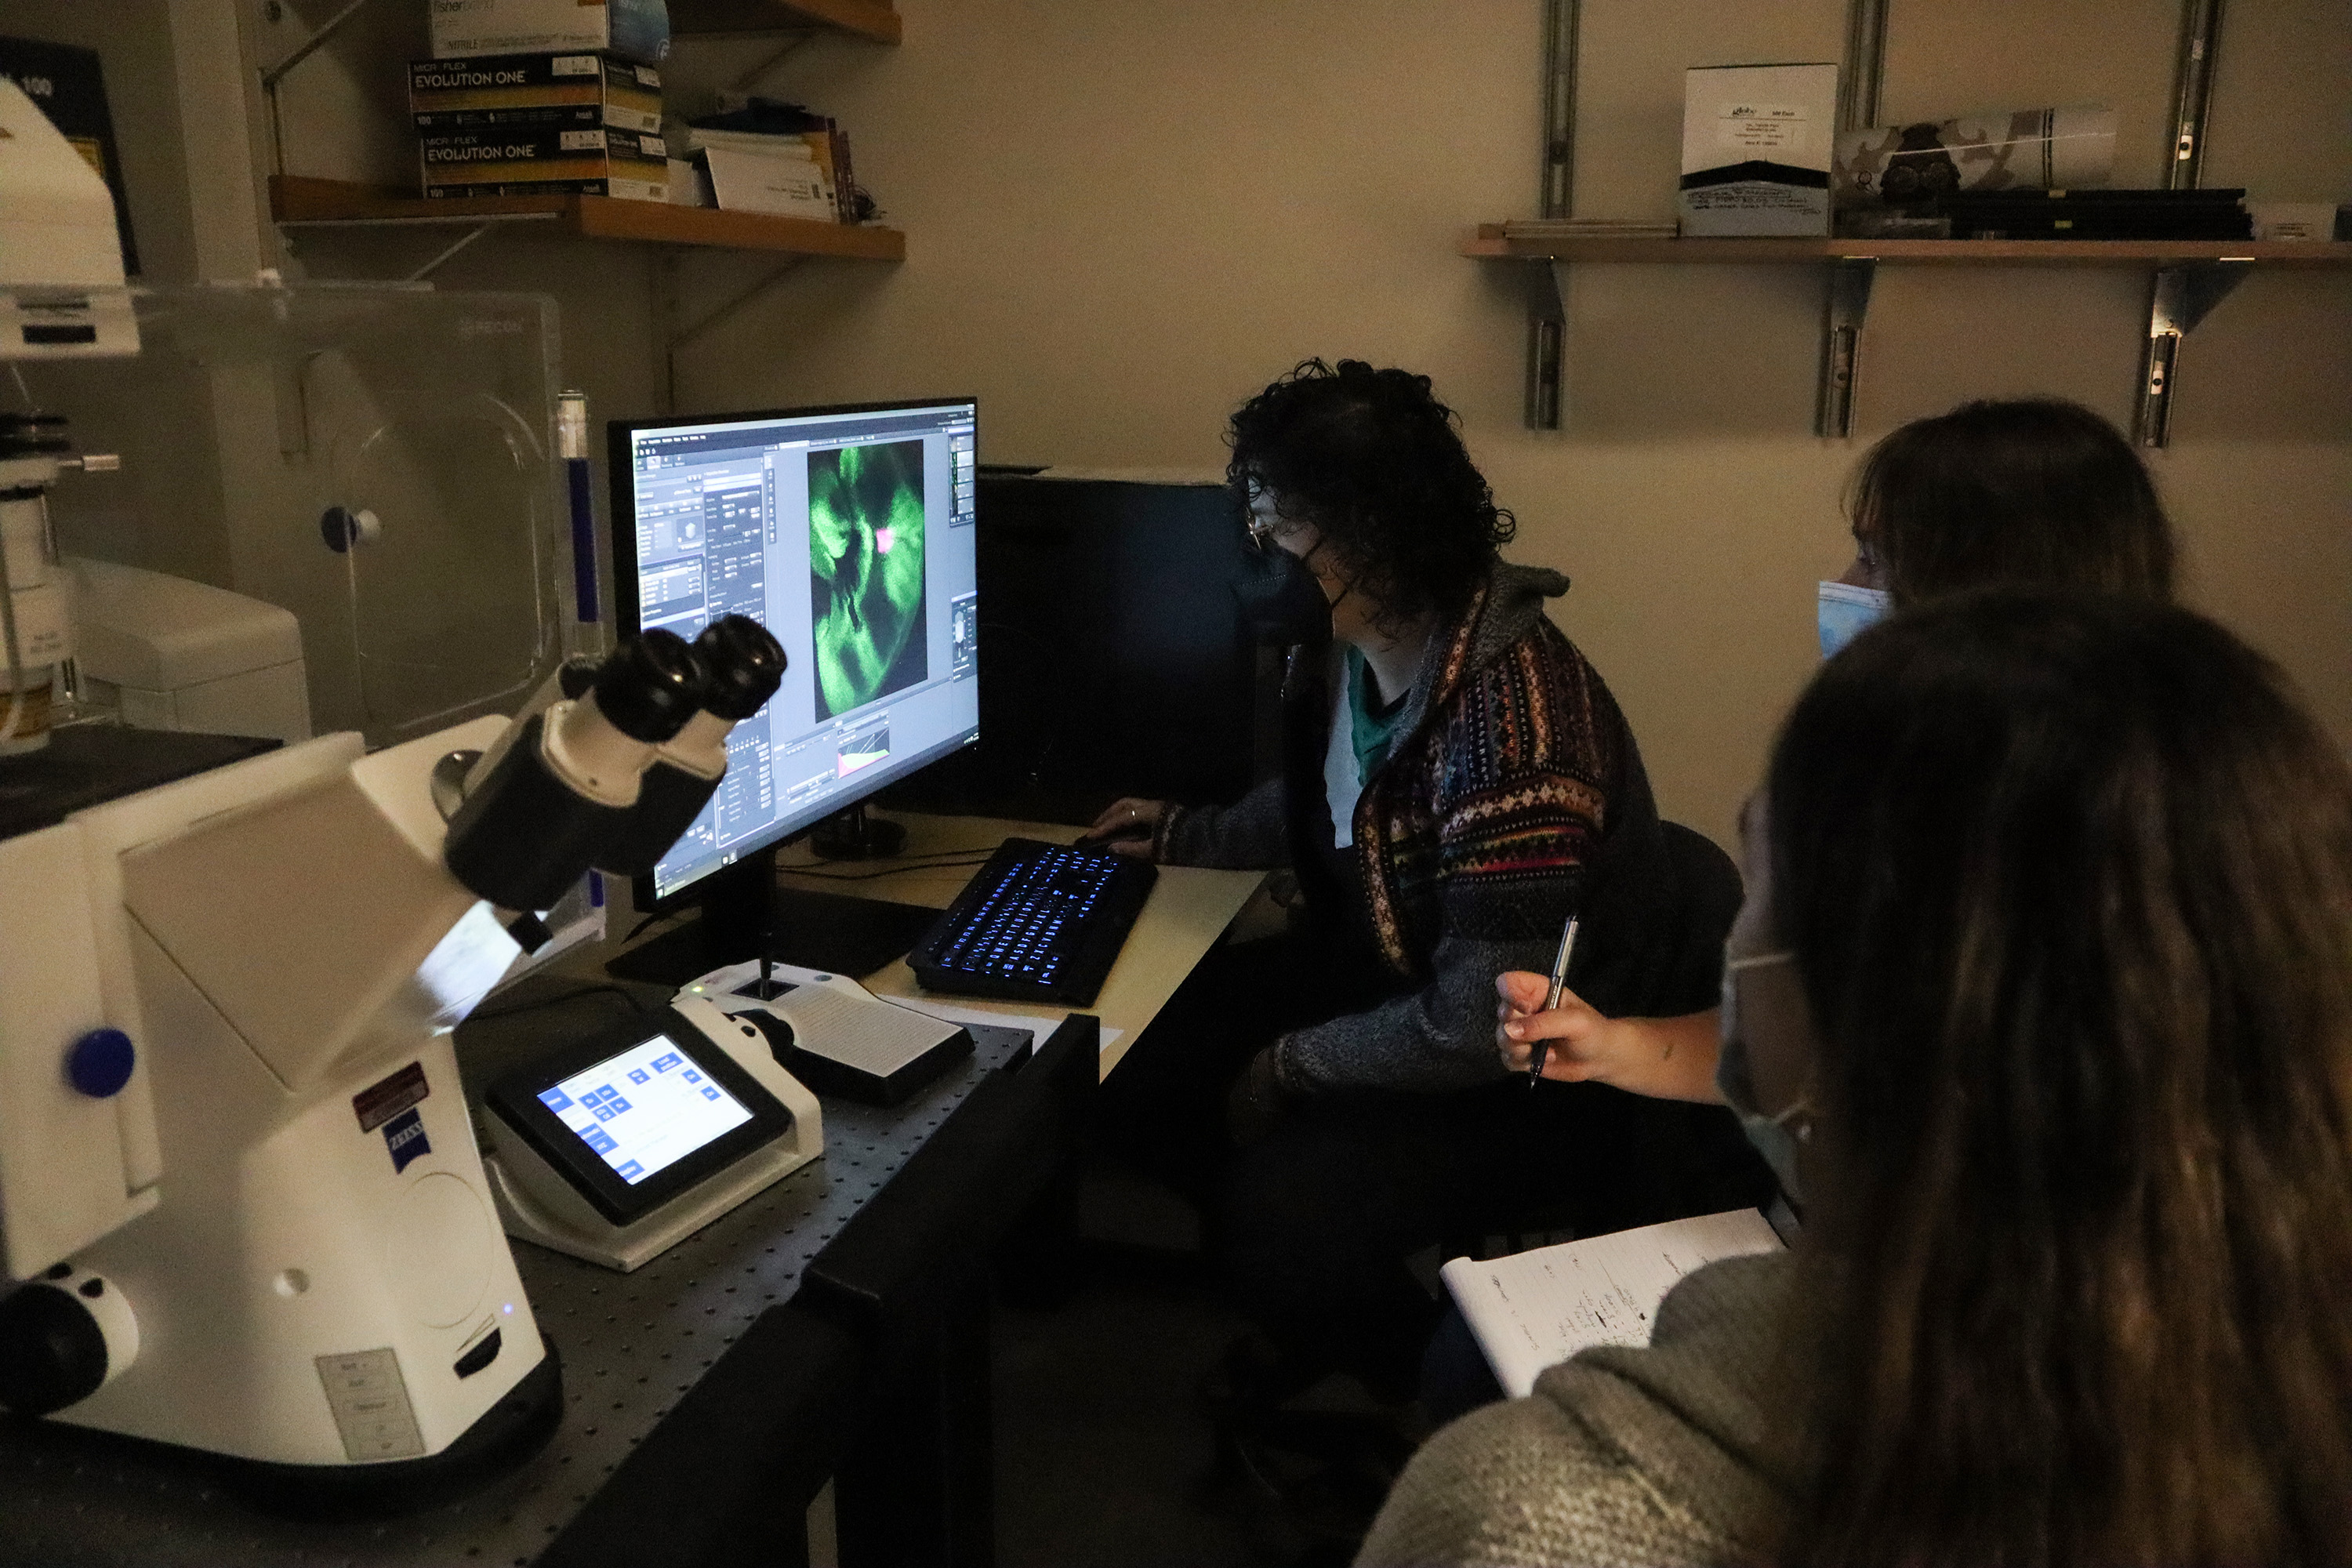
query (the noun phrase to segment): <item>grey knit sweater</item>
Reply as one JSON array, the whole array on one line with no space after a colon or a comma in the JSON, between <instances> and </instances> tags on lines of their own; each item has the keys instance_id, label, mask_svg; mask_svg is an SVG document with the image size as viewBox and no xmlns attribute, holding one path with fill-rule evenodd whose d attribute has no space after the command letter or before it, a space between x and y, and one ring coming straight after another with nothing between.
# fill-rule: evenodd
<instances>
[{"instance_id":1,"label":"grey knit sweater","mask_svg":"<svg viewBox=\"0 0 2352 1568\"><path fill-rule=\"evenodd\" d=\"M1591 1350L1541 1374L1532 1396L1486 1407L1442 1429L1413 1458L1381 1511L1358 1559L1360 1568L1421 1568L1424 1565L1719 1564L1755 1557L1785 1514L1800 1476L1794 1431L1772 1404L1772 1367L1795 1265L1790 1254L1729 1259L1696 1271L1673 1289L1661 1308L1650 1347Z\"/></svg>"}]
</instances>

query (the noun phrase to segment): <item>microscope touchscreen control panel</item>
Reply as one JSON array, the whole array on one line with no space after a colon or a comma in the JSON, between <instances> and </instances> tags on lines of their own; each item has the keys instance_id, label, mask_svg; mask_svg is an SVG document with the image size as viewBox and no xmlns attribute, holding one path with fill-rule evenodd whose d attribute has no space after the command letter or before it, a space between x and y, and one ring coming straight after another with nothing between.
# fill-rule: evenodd
<instances>
[{"instance_id":1,"label":"microscope touchscreen control panel","mask_svg":"<svg viewBox=\"0 0 2352 1568\"><path fill-rule=\"evenodd\" d=\"M606 1163L624 1182L633 1186L751 1119L750 1110L703 1071L680 1043L666 1034L657 1034L540 1092L538 1100Z\"/></svg>"},{"instance_id":2,"label":"microscope touchscreen control panel","mask_svg":"<svg viewBox=\"0 0 2352 1568\"><path fill-rule=\"evenodd\" d=\"M549 1055L493 1084L485 1099L497 1117L612 1224L623 1226L793 1129L793 1112L691 1021L666 1008Z\"/></svg>"}]
</instances>

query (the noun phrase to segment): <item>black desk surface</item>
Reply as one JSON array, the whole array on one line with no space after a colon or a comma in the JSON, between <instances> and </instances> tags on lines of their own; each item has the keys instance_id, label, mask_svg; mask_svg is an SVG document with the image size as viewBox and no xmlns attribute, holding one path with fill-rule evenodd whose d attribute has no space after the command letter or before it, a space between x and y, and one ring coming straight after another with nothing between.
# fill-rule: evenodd
<instances>
[{"instance_id":1,"label":"black desk surface","mask_svg":"<svg viewBox=\"0 0 2352 1568\"><path fill-rule=\"evenodd\" d=\"M256 1565L528 1564L565 1526L627 1455L755 1317L792 1295L808 1260L919 1147L988 1073L1027 1047L1024 1032L976 1029L977 1053L902 1106L887 1110L824 1099L824 1154L632 1274L620 1274L519 1241L512 1247L541 1329L562 1354L566 1410L551 1445L519 1470L460 1501L394 1521L355 1524L290 1523L264 1516L223 1493L201 1464L172 1452L50 1424L0 1417L0 1563L53 1568ZM468 1078L491 1074L542 1028L604 1022L609 1015L571 1010L624 1000L605 991L551 1008L494 1020L502 1002L490 1002L459 1054Z\"/></svg>"}]
</instances>

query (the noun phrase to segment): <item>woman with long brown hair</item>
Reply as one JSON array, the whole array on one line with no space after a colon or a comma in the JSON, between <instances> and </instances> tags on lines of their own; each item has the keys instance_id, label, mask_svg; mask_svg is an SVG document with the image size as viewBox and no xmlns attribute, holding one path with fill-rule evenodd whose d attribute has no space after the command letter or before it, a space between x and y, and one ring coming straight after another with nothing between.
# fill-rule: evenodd
<instances>
[{"instance_id":1,"label":"woman with long brown hair","mask_svg":"<svg viewBox=\"0 0 2352 1568\"><path fill-rule=\"evenodd\" d=\"M1803 1195L1807 1227L1793 1253L1703 1268L1669 1296L1649 1348L1591 1352L1544 1373L1533 1397L1477 1412L1433 1438L1400 1482L1364 1550L1366 1563L2347 1563L2352 1556L2352 775L2270 665L2207 620L2146 602L2001 595L1929 605L1867 632L1822 670L1788 721L1748 826L1749 904L1727 945L1724 1088Z\"/></svg>"}]
</instances>

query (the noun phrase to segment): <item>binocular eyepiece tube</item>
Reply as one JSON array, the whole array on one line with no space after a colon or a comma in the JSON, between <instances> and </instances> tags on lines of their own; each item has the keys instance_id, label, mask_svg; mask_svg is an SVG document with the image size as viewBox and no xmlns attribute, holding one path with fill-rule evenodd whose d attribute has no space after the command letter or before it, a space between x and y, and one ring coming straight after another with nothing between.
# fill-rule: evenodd
<instances>
[{"instance_id":1,"label":"binocular eyepiece tube","mask_svg":"<svg viewBox=\"0 0 2352 1568\"><path fill-rule=\"evenodd\" d=\"M465 795L448 820L443 862L468 889L505 910L544 911L590 868L628 876L647 873L706 805L726 771L726 739L735 724L757 712L780 687L786 656L772 636L749 617L728 616L706 627L693 644L658 627L628 638L598 667L585 693L554 701L523 720L508 745L494 750L468 779Z\"/></svg>"}]
</instances>

